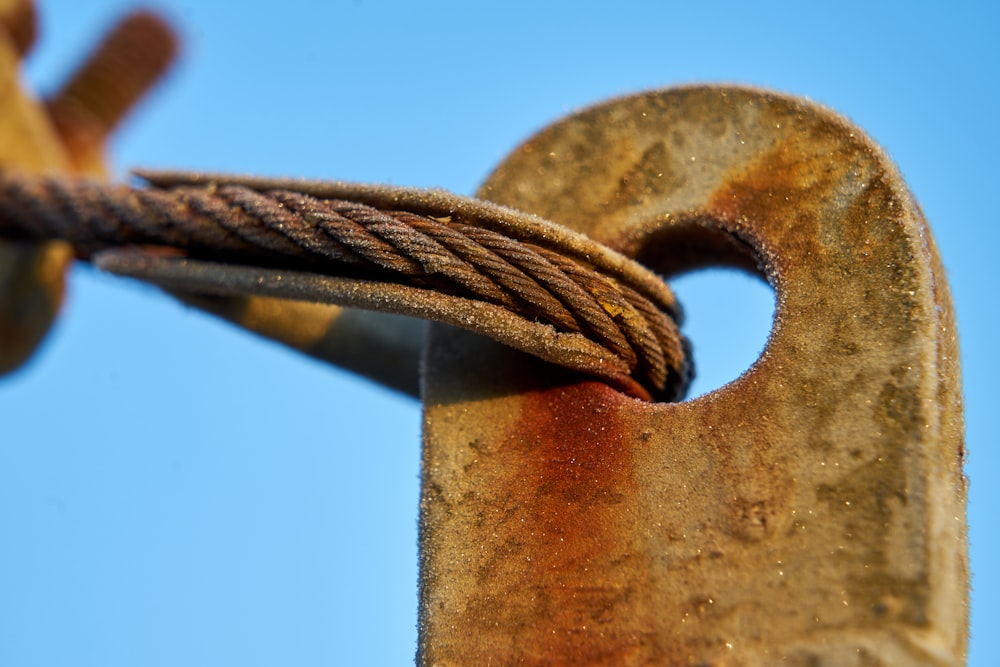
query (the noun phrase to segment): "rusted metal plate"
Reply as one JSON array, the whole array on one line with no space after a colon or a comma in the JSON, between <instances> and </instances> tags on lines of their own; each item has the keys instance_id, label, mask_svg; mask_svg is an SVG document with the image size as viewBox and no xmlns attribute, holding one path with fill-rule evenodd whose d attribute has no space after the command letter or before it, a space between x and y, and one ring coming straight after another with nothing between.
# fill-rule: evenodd
<instances>
[{"instance_id":1,"label":"rusted metal plate","mask_svg":"<svg viewBox=\"0 0 1000 667\"><path fill-rule=\"evenodd\" d=\"M918 207L887 157L858 129L818 106L792 98L739 88L693 87L616 100L579 113L543 131L516 150L486 182L479 196L576 228L666 274L719 263L758 268L777 290L773 333L759 361L739 379L707 396L677 404L647 404L466 333L436 325L431 330L424 380L425 426L423 486L420 662L424 664L627 665L957 665L965 661L968 592L960 377L951 301L932 239Z\"/></svg>"}]
</instances>

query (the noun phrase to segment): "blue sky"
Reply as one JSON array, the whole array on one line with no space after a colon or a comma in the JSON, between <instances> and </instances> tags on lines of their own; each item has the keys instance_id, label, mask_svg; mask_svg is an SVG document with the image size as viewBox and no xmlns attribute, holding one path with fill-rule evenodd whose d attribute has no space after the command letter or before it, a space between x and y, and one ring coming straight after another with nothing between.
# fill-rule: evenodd
<instances>
[{"instance_id":1,"label":"blue sky","mask_svg":"<svg viewBox=\"0 0 1000 667\"><path fill-rule=\"evenodd\" d=\"M889 151L930 219L956 298L964 364L974 592L971 666L994 664L990 633L1000 614L1000 540L995 529L1000 507L1000 454L994 444L997 361L996 252L1000 239L995 201L1000 16L986 2L666 3L283 2L158 1L185 38L184 56L167 81L115 136L111 158L119 175L129 166L169 167L433 186L469 194L508 150L542 126L575 109L610 96L685 82L750 83L810 97L852 118ZM78 268L62 318L33 364L0 382L0 527L0 664L15 667L62 665L409 664L415 649L419 404L188 310L150 288ZM773 304L770 288L738 275L712 273L679 280L701 376L696 392L720 386L750 364L766 340ZM43 36L24 74L36 91L51 90L107 26L133 1L41 2ZM722 340L743 331L738 350Z\"/></svg>"}]
</instances>

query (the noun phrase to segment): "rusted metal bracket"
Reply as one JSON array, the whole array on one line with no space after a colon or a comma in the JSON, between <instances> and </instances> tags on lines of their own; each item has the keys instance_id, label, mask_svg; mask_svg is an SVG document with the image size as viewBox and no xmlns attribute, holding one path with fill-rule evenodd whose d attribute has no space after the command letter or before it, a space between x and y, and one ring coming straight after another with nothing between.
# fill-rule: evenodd
<instances>
[{"instance_id":1,"label":"rusted metal bracket","mask_svg":"<svg viewBox=\"0 0 1000 667\"><path fill-rule=\"evenodd\" d=\"M740 379L698 400L675 404L644 404L454 329L432 326L426 364L420 640L421 664L628 665L963 665L968 624L960 377L952 307L939 259L921 213L890 161L861 131L825 109L797 99L740 88L693 87L615 100L559 121L518 148L485 183L478 195L570 226L666 274L719 263L757 268L776 289L777 307L772 335L759 361Z\"/></svg>"},{"instance_id":2,"label":"rusted metal bracket","mask_svg":"<svg viewBox=\"0 0 1000 667\"><path fill-rule=\"evenodd\" d=\"M30 246L12 245L0 241L0 374L13 370L27 359L47 331L61 301L64 273L73 257L70 248L62 243L48 243ZM39 104L24 93L18 80L20 60L33 44L35 33L35 15L31 3L9 1L0 6L0 140L0 165L13 164L26 171L32 172L69 170L69 161L61 143Z\"/></svg>"},{"instance_id":3,"label":"rusted metal bracket","mask_svg":"<svg viewBox=\"0 0 1000 667\"><path fill-rule=\"evenodd\" d=\"M128 111L162 75L176 53L176 41L166 24L152 14L141 11L124 18L105 38L91 57L69 78L63 88L43 103L30 96L19 83L20 61L33 45L36 28L35 10L31 0L0 0L0 168L16 167L21 172L104 175L105 140ZM16 369L29 358L49 330L62 302L65 275L73 258L72 249L64 243L10 244L0 239L0 375Z\"/></svg>"}]
</instances>

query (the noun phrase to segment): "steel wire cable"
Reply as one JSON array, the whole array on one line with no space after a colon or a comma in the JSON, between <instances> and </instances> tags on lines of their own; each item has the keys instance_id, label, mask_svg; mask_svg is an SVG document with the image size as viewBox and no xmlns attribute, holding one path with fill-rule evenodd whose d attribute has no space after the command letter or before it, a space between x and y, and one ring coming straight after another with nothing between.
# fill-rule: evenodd
<instances>
[{"instance_id":1,"label":"steel wire cable","mask_svg":"<svg viewBox=\"0 0 1000 667\"><path fill-rule=\"evenodd\" d=\"M146 186L111 185L91 180L36 176L0 171L0 236L16 240L61 239L70 242L81 260L106 250L127 247L167 247L185 258L267 269L280 269L401 286L452 298L418 313L432 319L450 304L476 301L500 307L518 316L511 321L532 327L549 326L559 333L582 336L597 346L591 361L580 362L576 355L568 366L613 379L629 374L655 396L680 396L691 376L687 344L678 329L679 309L661 279L621 255L552 223L483 202L439 193L423 194L410 190L346 185L329 187L336 196L324 196L322 185L223 177L150 176ZM560 363L561 355L540 349L553 344L538 342L538 355ZM533 352L530 331L521 347Z\"/></svg>"}]
</instances>

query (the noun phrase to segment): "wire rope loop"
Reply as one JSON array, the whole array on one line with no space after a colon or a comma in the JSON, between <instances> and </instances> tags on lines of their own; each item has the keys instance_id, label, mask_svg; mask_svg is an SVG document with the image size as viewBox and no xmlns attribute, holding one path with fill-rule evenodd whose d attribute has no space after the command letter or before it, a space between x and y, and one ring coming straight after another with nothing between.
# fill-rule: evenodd
<instances>
[{"instance_id":1,"label":"wire rope loop","mask_svg":"<svg viewBox=\"0 0 1000 667\"><path fill-rule=\"evenodd\" d=\"M674 399L681 397L692 375L687 343L678 330L679 308L660 278L634 262L581 235L546 221L482 201L437 192L370 186L176 174L147 174L145 186L110 185L94 181L3 172L0 176L0 236L29 240L59 238L71 242L82 260L108 248L166 246L188 259L312 273L333 278L370 281L374 295L378 285L397 285L441 296L440 304L414 313L431 319L460 321L468 328L491 335L491 325L440 315L478 301L510 312L512 326L525 329L510 336L519 347L547 360L599 376L635 396ZM379 310L379 299L373 297L361 305Z\"/></svg>"}]
</instances>

